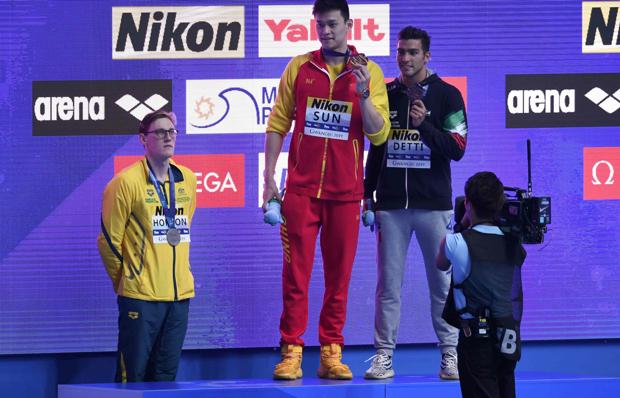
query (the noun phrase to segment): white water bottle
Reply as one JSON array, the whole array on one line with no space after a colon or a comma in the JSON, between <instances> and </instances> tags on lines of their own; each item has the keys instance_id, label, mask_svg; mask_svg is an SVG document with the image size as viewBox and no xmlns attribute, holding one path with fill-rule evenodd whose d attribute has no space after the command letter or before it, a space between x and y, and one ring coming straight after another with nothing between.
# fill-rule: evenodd
<instances>
[{"instance_id":1,"label":"white water bottle","mask_svg":"<svg viewBox=\"0 0 620 398\"><path fill-rule=\"evenodd\" d=\"M266 210L264 214L264 222L273 226L284 222L281 215L281 204L279 200L275 197L268 201L266 206Z\"/></svg>"}]
</instances>

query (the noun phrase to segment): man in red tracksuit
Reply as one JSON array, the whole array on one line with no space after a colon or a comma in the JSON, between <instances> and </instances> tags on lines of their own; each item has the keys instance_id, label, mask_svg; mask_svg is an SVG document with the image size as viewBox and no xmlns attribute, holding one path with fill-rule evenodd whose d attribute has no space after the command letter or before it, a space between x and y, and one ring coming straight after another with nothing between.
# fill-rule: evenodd
<instances>
[{"instance_id":1,"label":"man in red tracksuit","mask_svg":"<svg viewBox=\"0 0 620 398\"><path fill-rule=\"evenodd\" d=\"M363 162L364 136L368 137L372 144L379 145L385 141L389 132L388 102L383 74L378 65L359 56L355 47L347 45L347 34L353 28L346 0L316 0L313 9L321 49L293 58L282 75L275 104L268 122L265 148L264 203L273 198L281 199L274 178L275 167L284 139L294 119L295 125L289 151L286 193L282 205L283 224L280 229L283 248L283 310L280 323L282 360L274 369L274 379L296 379L302 376L301 366L303 341L301 337L306 330L308 314L308 289L314 258L316 239L320 230L325 282L325 291L319 326L319 341L321 345L321 358L318 377L334 379L352 379L352 372L341 360L342 332L345 321L349 281L358 241L360 201L363 197Z\"/></svg>"}]
</instances>

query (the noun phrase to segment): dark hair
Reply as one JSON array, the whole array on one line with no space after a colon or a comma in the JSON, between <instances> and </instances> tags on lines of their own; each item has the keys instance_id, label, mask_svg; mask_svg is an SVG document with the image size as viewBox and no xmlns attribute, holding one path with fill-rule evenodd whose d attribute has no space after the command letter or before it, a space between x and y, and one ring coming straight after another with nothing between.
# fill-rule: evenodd
<instances>
[{"instance_id":1,"label":"dark hair","mask_svg":"<svg viewBox=\"0 0 620 398\"><path fill-rule=\"evenodd\" d=\"M424 52L428 52L430 49L431 39L427 32L419 28L409 25L402 29L398 34L398 40L406 40L417 39L421 40L422 48Z\"/></svg>"},{"instance_id":2,"label":"dark hair","mask_svg":"<svg viewBox=\"0 0 620 398\"><path fill-rule=\"evenodd\" d=\"M170 120L176 126L176 116L173 112L169 112L162 110L157 110L146 115L142 120L139 125L139 133L142 134L147 132L151 124L155 121L162 118L166 118Z\"/></svg>"},{"instance_id":3,"label":"dark hair","mask_svg":"<svg viewBox=\"0 0 620 398\"><path fill-rule=\"evenodd\" d=\"M315 15L331 11L336 10L340 11L346 23L350 19L349 15L349 9L348 4L346 0L315 0L312 13Z\"/></svg>"},{"instance_id":4,"label":"dark hair","mask_svg":"<svg viewBox=\"0 0 620 398\"><path fill-rule=\"evenodd\" d=\"M477 216L482 219L494 219L499 213L504 203L505 197L503 184L494 173L486 171L476 173L468 179L465 185L465 196L474 208Z\"/></svg>"}]
</instances>

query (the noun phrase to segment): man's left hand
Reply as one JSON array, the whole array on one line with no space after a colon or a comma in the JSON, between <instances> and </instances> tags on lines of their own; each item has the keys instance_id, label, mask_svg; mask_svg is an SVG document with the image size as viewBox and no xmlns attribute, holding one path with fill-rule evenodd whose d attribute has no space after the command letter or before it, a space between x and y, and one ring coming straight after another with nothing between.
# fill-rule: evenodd
<instances>
[{"instance_id":1,"label":"man's left hand","mask_svg":"<svg viewBox=\"0 0 620 398\"><path fill-rule=\"evenodd\" d=\"M368 70L366 65L356 64L352 64L352 72L356 79L356 91L359 96L365 89L369 87L370 81L370 73Z\"/></svg>"}]
</instances>

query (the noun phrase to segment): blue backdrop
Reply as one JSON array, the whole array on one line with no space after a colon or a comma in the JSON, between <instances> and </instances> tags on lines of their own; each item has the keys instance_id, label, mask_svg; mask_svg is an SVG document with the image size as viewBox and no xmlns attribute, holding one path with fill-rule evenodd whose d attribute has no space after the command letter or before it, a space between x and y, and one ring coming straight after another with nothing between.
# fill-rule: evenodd
<instances>
[{"instance_id":1,"label":"blue backdrop","mask_svg":"<svg viewBox=\"0 0 620 398\"><path fill-rule=\"evenodd\" d=\"M259 204L264 118L269 112L277 79L292 55L320 46L312 37L311 10L292 1L238 1L233 8L223 0L196 7L196 1L59 1L0 2L0 108L7 119L0 135L0 202L3 208L0 253L0 354L115 350L116 338L115 296L96 249L102 190L118 165L143 152L135 133L140 112L162 107L176 111L183 134L178 137L177 152L199 176L199 205L193 225L191 263L197 283L185 348L267 347L277 345L280 303L281 248L277 229L263 224ZM409 23L426 29L432 37L430 67L441 76L460 82L467 101L469 132L466 156L452 167L454 194L461 193L465 179L478 170L494 170L506 185L527 187L525 139L532 139L534 193L553 197L552 223L544 244L527 247L528 258L524 267L525 312L524 339L620 338L619 202L611 183L609 200L591 200L586 191L594 188L583 159L586 148L603 147L610 151L609 165L620 167L618 117L613 105L620 100L620 62L613 43L595 54L584 44L583 13L588 1L402 1L352 3L351 17L357 19L352 42L381 66L387 78L399 75L395 60L396 32ZM362 229L351 285L345 338L348 345L371 343L376 276L374 235ZM435 342L429 317L429 301L420 251L412 244L403 292L403 312L399 343ZM317 322L322 296L322 266L318 254L311 287L308 345L317 344ZM509 90L540 90L529 103L534 111L513 113ZM558 127L541 127L540 113L560 119ZM540 74L569 75L548 80L551 87L536 86ZM581 127L562 122L562 113L572 113ZM565 94L563 106L555 106L552 90ZM507 117L519 119L521 128L507 127ZM604 93L591 99L585 95L596 86ZM618 74L597 84L597 74Z\"/></svg>"}]
</instances>

